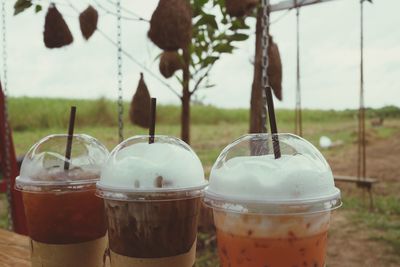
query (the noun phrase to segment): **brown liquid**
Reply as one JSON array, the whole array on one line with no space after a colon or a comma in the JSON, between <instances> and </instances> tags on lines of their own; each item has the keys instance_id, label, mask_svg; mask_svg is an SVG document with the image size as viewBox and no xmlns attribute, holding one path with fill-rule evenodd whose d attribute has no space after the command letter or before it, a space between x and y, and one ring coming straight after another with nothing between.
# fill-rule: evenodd
<instances>
[{"instance_id":1,"label":"brown liquid","mask_svg":"<svg viewBox=\"0 0 400 267\"><path fill-rule=\"evenodd\" d=\"M200 208L200 198L193 198L191 199L162 201L138 202L129 202L109 200L105 200L105 204L109 227L108 232L110 245L110 249L117 254L134 258L156 258L169 257L187 253L195 242L197 233L198 216Z\"/></svg>"},{"instance_id":2,"label":"brown liquid","mask_svg":"<svg viewBox=\"0 0 400 267\"><path fill-rule=\"evenodd\" d=\"M50 244L71 244L91 241L103 237L106 233L106 222L104 210L103 200L95 196L95 188L86 191L82 191L59 193L35 193L23 192L23 197L29 234L32 239L39 242Z\"/></svg>"},{"instance_id":3,"label":"brown liquid","mask_svg":"<svg viewBox=\"0 0 400 267\"><path fill-rule=\"evenodd\" d=\"M323 232L319 234L300 238L295 236L293 232L288 232L287 236L283 238L262 238L252 237L250 231L249 236L237 236L217 229L218 249L221 262L221 267L292 267L296 266L301 267L321 267L325 266L325 259L327 239L327 232Z\"/></svg>"}]
</instances>

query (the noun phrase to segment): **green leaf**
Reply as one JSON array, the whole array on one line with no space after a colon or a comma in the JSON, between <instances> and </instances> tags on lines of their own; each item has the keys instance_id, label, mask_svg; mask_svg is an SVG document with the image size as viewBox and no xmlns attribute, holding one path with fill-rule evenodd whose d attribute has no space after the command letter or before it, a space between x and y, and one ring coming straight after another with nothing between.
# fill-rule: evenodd
<instances>
[{"instance_id":1,"label":"green leaf","mask_svg":"<svg viewBox=\"0 0 400 267\"><path fill-rule=\"evenodd\" d=\"M196 0L193 2L197 3L198 6L203 7L207 2L208 4L208 0Z\"/></svg>"},{"instance_id":2,"label":"green leaf","mask_svg":"<svg viewBox=\"0 0 400 267\"><path fill-rule=\"evenodd\" d=\"M232 25L229 29L233 31L240 30L245 30L250 28L245 22L243 18L240 18L232 20Z\"/></svg>"},{"instance_id":3,"label":"green leaf","mask_svg":"<svg viewBox=\"0 0 400 267\"><path fill-rule=\"evenodd\" d=\"M249 35L241 33L236 33L232 35L227 36L229 37L227 38L232 41L244 41L248 39L249 37Z\"/></svg>"},{"instance_id":4,"label":"green leaf","mask_svg":"<svg viewBox=\"0 0 400 267\"><path fill-rule=\"evenodd\" d=\"M200 4L198 0L193 0L192 2L191 0L192 12L193 14L192 15L194 18L200 15L202 10Z\"/></svg>"},{"instance_id":5,"label":"green leaf","mask_svg":"<svg viewBox=\"0 0 400 267\"><path fill-rule=\"evenodd\" d=\"M223 32L221 33L215 37L215 40L222 40L220 41L224 40L228 40L228 37L225 32Z\"/></svg>"},{"instance_id":6,"label":"green leaf","mask_svg":"<svg viewBox=\"0 0 400 267\"><path fill-rule=\"evenodd\" d=\"M197 27L201 26L202 25L207 25L213 27L214 29L218 29L218 25L215 19L215 17L216 16L204 13L203 13L201 18L199 20L195 25Z\"/></svg>"},{"instance_id":7,"label":"green leaf","mask_svg":"<svg viewBox=\"0 0 400 267\"><path fill-rule=\"evenodd\" d=\"M197 47L197 45L194 49L194 52L197 57L199 60L200 62L202 55L203 49L201 47Z\"/></svg>"},{"instance_id":8,"label":"green leaf","mask_svg":"<svg viewBox=\"0 0 400 267\"><path fill-rule=\"evenodd\" d=\"M203 31L202 31L198 33L197 38L197 39L199 43L205 41L205 36Z\"/></svg>"},{"instance_id":9,"label":"green leaf","mask_svg":"<svg viewBox=\"0 0 400 267\"><path fill-rule=\"evenodd\" d=\"M20 13L24 11L32 6L32 4L30 0L17 0L15 4L14 5L14 15L18 15Z\"/></svg>"},{"instance_id":10,"label":"green leaf","mask_svg":"<svg viewBox=\"0 0 400 267\"><path fill-rule=\"evenodd\" d=\"M215 51L219 53L232 53L232 52L234 48L234 47L227 43L220 43L214 46L214 51Z\"/></svg>"},{"instance_id":11,"label":"green leaf","mask_svg":"<svg viewBox=\"0 0 400 267\"><path fill-rule=\"evenodd\" d=\"M42 10L42 6L40 5L36 5L35 8L35 13L38 13Z\"/></svg>"},{"instance_id":12,"label":"green leaf","mask_svg":"<svg viewBox=\"0 0 400 267\"><path fill-rule=\"evenodd\" d=\"M208 57L204 59L202 63L202 67L205 67L211 64L213 64L220 58L216 56L208 56Z\"/></svg>"}]
</instances>

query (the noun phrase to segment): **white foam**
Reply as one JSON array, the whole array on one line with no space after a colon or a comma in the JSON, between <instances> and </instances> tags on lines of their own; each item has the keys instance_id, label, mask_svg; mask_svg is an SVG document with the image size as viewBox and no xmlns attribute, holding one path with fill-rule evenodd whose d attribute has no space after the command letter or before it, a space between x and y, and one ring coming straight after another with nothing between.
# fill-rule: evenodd
<instances>
[{"instance_id":1,"label":"white foam","mask_svg":"<svg viewBox=\"0 0 400 267\"><path fill-rule=\"evenodd\" d=\"M268 201L287 201L308 200L335 195L338 191L335 187L332 173L328 165L318 159L309 155L297 154L295 155L283 155L278 159L274 159L272 155L235 157L214 167L211 173L210 178L209 192L217 194L226 198L237 199Z\"/></svg>"},{"instance_id":2,"label":"white foam","mask_svg":"<svg viewBox=\"0 0 400 267\"><path fill-rule=\"evenodd\" d=\"M157 178L162 176L162 188L183 188L205 185L204 172L200 161L195 153L178 145L165 143L155 143L151 144L145 143L136 143L120 150L109 159L102 171L101 179L99 184L103 187L123 188L129 190L153 189L156 188Z\"/></svg>"}]
</instances>

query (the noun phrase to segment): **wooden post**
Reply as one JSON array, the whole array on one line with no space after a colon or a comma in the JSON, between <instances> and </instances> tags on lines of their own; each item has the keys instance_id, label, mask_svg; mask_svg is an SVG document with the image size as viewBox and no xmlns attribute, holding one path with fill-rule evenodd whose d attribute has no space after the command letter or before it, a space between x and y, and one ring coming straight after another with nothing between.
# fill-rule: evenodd
<instances>
[{"instance_id":1,"label":"wooden post","mask_svg":"<svg viewBox=\"0 0 400 267\"><path fill-rule=\"evenodd\" d=\"M263 131L262 122L262 110L263 106L262 95L262 89L261 80L262 72L261 63L262 55L261 42L262 28L261 24L262 16L262 11L259 7L257 14L256 33L255 52L253 81L251 95L250 123L250 127L249 132L252 133L260 133Z\"/></svg>"},{"instance_id":2,"label":"wooden post","mask_svg":"<svg viewBox=\"0 0 400 267\"><path fill-rule=\"evenodd\" d=\"M10 210L12 218L13 225L13 229L16 233L27 235L26 221L23 203L22 200L22 193L14 189L15 182L15 178L19 175L19 171L16 159L15 149L14 148L11 129L9 128L9 131L6 131L6 127L9 127L8 121L6 118L5 109L5 97L0 84L0 137L1 169L3 170L9 169L8 177L5 176L6 174L4 173L4 178L9 184L11 197ZM9 147L6 149L6 144ZM7 167L7 160L9 165ZM9 153L7 155L6 151Z\"/></svg>"},{"instance_id":3,"label":"wooden post","mask_svg":"<svg viewBox=\"0 0 400 267\"><path fill-rule=\"evenodd\" d=\"M189 87L190 75L190 70L189 72L190 64L190 53L189 48L185 48L184 50L183 48L183 58L184 62L183 73L183 90L181 100L182 104L181 119L181 139L187 143L190 144L190 103L191 95Z\"/></svg>"},{"instance_id":4,"label":"wooden post","mask_svg":"<svg viewBox=\"0 0 400 267\"><path fill-rule=\"evenodd\" d=\"M360 92L359 123L359 127L358 153L359 151L358 158L358 179L365 179L366 175L366 147L365 124L365 114L364 91L364 26L363 5L363 1L361 1L360 6Z\"/></svg>"}]
</instances>

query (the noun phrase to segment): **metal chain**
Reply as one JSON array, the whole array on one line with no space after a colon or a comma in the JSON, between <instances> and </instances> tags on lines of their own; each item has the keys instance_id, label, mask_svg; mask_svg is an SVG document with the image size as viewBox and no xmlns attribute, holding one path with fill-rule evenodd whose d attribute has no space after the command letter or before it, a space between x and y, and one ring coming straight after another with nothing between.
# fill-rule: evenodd
<instances>
[{"instance_id":1,"label":"metal chain","mask_svg":"<svg viewBox=\"0 0 400 267\"><path fill-rule=\"evenodd\" d=\"M300 136L302 136L302 114L301 97L300 66L300 10L299 6L297 6L296 11L296 41L297 39L296 51L297 55L296 56L296 104L295 111L296 115L295 128L295 133L299 135Z\"/></svg>"},{"instance_id":2,"label":"metal chain","mask_svg":"<svg viewBox=\"0 0 400 267\"><path fill-rule=\"evenodd\" d=\"M10 141L9 139L10 135L10 131L8 121L8 106L7 99L8 91L7 68L7 36L6 13L6 0L2 0L2 47L3 73L3 77L2 82L3 80L4 102L4 113L5 121L3 122L5 127L5 164L4 177L9 179L8 182L6 180L7 187L6 192L8 203L8 220L9 224L8 226L10 230L13 230L13 224L11 198L11 171L10 152L9 147L10 149Z\"/></svg>"},{"instance_id":3,"label":"metal chain","mask_svg":"<svg viewBox=\"0 0 400 267\"><path fill-rule=\"evenodd\" d=\"M124 114L123 105L123 91L122 84L123 80L122 69L122 29L121 0L116 1L117 23L117 56L118 74L117 72L118 78L118 123L119 142L122 142L124 140L123 131L124 127L123 120L123 112Z\"/></svg>"},{"instance_id":4,"label":"metal chain","mask_svg":"<svg viewBox=\"0 0 400 267\"><path fill-rule=\"evenodd\" d=\"M266 124L267 120L267 102L266 89L269 85L269 77L267 71L269 63L268 53L269 41L269 10L268 12L269 4L269 0L262 0L262 30L263 28L261 45L262 47L262 96L263 100L262 115L261 114L262 122L262 127L263 133L267 132Z\"/></svg>"}]
</instances>

